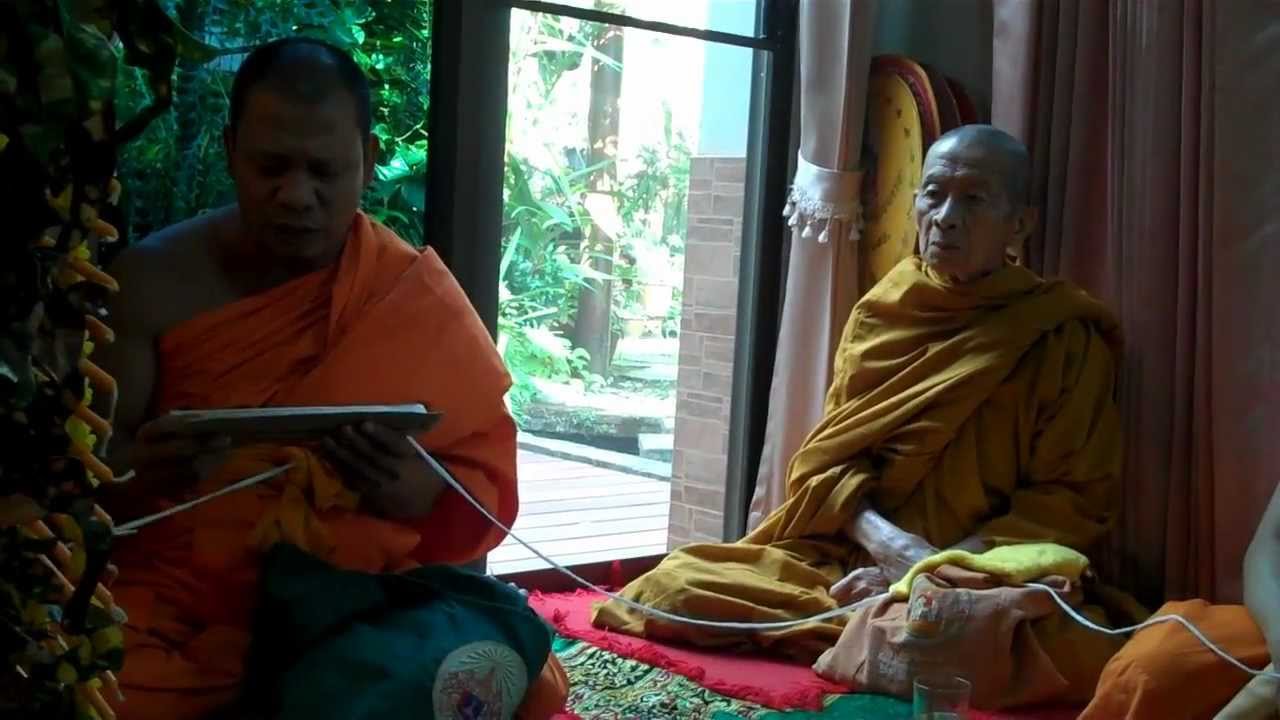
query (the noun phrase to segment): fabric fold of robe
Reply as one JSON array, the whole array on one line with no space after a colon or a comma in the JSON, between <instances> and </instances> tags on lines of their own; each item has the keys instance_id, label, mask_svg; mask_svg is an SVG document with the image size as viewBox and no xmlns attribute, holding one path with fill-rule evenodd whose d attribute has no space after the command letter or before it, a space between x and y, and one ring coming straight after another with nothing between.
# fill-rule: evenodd
<instances>
[{"instance_id":1,"label":"fabric fold of robe","mask_svg":"<svg viewBox=\"0 0 1280 720\"><path fill-rule=\"evenodd\" d=\"M432 250L418 251L363 214L358 214L338 264L190 319L166 333L160 340L155 416L173 409L422 402L445 416L439 424L419 439L481 503L507 524L514 519L518 503L515 480L515 426L502 399L511 381L492 341L461 288ZM429 516L414 524L417 531L431 530L413 555L421 562L464 562L480 556L501 542L501 534L457 493L446 490Z\"/></svg>"},{"instance_id":2,"label":"fabric fold of robe","mask_svg":"<svg viewBox=\"0 0 1280 720\"><path fill-rule=\"evenodd\" d=\"M969 286L948 284L912 256L898 265L855 306L839 347L824 417L789 464L787 501L740 543L691 545L672 552L657 568L624 588L627 599L680 615L715 620L762 622L793 620L836 608L827 590L851 569L872 563L842 530L866 501L901 528L945 549L976 533L999 544L1050 541L1089 554L1115 517L1121 450L1115 383L1120 341L1117 324L1108 309L1068 283L1044 280L1012 264ZM810 663L839 639L844 619L746 635L664 622L609 601L596 609L594 624L628 633L715 647L764 649Z\"/></svg>"},{"instance_id":3,"label":"fabric fold of robe","mask_svg":"<svg viewBox=\"0 0 1280 720\"><path fill-rule=\"evenodd\" d=\"M418 438L474 496L509 527L517 511L515 427L502 399L511 382L489 335L453 278L433 251L418 252L382 226L358 214L338 264L195 317L169 330L158 342L158 382L152 416L176 409L420 402L444 414L440 424ZM503 536L456 491L445 489L428 516L401 523L365 514L325 462L302 448L243 448L189 491L133 510L148 514L289 461L296 464L284 477L218 499L166 519L118 542L114 558L122 572L112 591L131 615L126 631L128 655L120 681L127 698L118 709L123 720L197 717L234 699L243 671L262 548L277 540L292 542L342 569L381 574L423 564L459 564L484 555Z\"/></svg>"}]
</instances>

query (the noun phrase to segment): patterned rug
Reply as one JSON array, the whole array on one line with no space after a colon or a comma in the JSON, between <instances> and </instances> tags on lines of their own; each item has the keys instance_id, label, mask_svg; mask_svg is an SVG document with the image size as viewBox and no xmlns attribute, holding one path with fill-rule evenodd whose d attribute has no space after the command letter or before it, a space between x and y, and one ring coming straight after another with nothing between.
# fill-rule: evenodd
<instances>
[{"instance_id":1,"label":"patterned rug","mask_svg":"<svg viewBox=\"0 0 1280 720\"><path fill-rule=\"evenodd\" d=\"M685 678L718 695L777 710L802 710L818 711L824 708L827 696L844 693L844 687L819 678L807 665L784 662L760 656L710 652L704 649L671 645L595 628L591 622L593 606L601 597L598 593L578 592L548 594L535 592L530 595L530 604L554 629L559 636L584 642L618 656L663 669Z\"/></svg>"},{"instance_id":2,"label":"patterned rug","mask_svg":"<svg viewBox=\"0 0 1280 720\"><path fill-rule=\"evenodd\" d=\"M825 709L819 712L797 711L780 712L751 703L717 694L680 675L616 655L581 641L557 638L553 649L569 676L571 689L568 708L582 720L906 720L911 716L910 704L891 698L869 695L834 696Z\"/></svg>"}]
</instances>

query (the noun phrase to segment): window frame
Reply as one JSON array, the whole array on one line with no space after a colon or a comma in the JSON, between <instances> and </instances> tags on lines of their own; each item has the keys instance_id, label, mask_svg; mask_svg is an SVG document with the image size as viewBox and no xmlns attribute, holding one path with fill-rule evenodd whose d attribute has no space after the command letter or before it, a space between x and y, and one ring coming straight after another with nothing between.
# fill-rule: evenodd
<instances>
[{"instance_id":1,"label":"window frame","mask_svg":"<svg viewBox=\"0 0 1280 720\"><path fill-rule=\"evenodd\" d=\"M512 9L546 13L754 49L730 425L725 491L724 537L731 541L743 536L763 443L781 306L786 224L783 214L790 178L798 0L760 0L756 37L696 28L539 0L435 0L432 34L432 79L428 117L428 169L424 235L427 245L438 253L457 279L492 335L496 336L506 130L510 23Z\"/></svg>"}]
</instances>

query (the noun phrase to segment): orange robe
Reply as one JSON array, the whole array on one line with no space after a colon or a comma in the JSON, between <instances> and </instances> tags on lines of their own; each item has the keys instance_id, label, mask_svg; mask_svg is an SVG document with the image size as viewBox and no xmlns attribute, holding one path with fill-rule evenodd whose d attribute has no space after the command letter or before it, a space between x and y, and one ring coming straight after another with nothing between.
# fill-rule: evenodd
<instances>
[{"instance_id":1,"label":"orange robe","mask_svg":"<svg viewBox=\"0 0 1280 720\"><path fill-rule=\"evenodd\" d=\"M1093 700L1079 720L1161 720L1167 718L1184 718L1188 720L1210 720L1250 681L1250 676L1214 654L1180 624L1162 623L1139 632L1112 658L1103 671ZM1265 639L1245 606L1211 605L1202 600L1167 603L1157 615L1176 614L1186 618L1224 651L1249 666L1259 670L1268 663L1269 655Z\"/></svg>"},{"instance_id":2,"label":"orange robe","mask_svg":"<svg viewBox=\"0 0 1280 720\"><path fill-rule=\"evenodd\" d=\"M510 527L517 513L515 426L502 398L511 383L489 335L453 277L432 251L417 252L388 230L359 213L338 264L195 317L165 333L158 345L158 384L153 410L157 416L173 409L422 402L444 414L443 421L419 439L484 506ZM191 494L198 495L289 460L296 464L284 479L228 495L157 523L118 543L114 558L121 571L113 592L130 615L126 630L126 663L120 678L126 701L117 705L122 720L177 720L201 717L235 700L240 686L256 590L258 550L280 536L343 568L368 572L396 571L421 563L463 563L480 557L501 542L503 536L457 492L446 488L427 517L403 524L364 514L327 464L302 448L251 448L238 451ZM545 716L556 710L565 690L564 675L552 659L529 700ZM140 511L147 513L186 498L166 498Z\"/></svg>"}]
</instances>

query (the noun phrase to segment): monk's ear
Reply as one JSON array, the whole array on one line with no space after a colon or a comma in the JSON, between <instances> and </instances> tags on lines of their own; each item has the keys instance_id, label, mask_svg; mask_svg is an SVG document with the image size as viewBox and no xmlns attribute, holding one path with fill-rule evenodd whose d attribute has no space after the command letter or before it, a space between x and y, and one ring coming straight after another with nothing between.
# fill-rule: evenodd
<instances>
[{"instance_id":1,"label":"monk's ear","mask_svg":"<svg viewBox=\"0 0 1280 720\"><path fill-rule=\"evenodd\" d=\"M1019 246L1024 245L1026 241L1034 232L1039 222L1039 208L1028 205L1017 211L1014 219L1015 223L1014 227L1013 236Z\"/></svg>"},{"instance_id":2,"label":"monk's ear","mask_svg":"<svg viewBox=\"0 0 1280 720\"><path fill-rule=\"evenodd\" d=\"M363 181L366 186L372 183L377 162L380 150L380 144L378 138L375 134L370 133L365 149L364 156L364 174Z\"/></svg>"}]
</instances>

